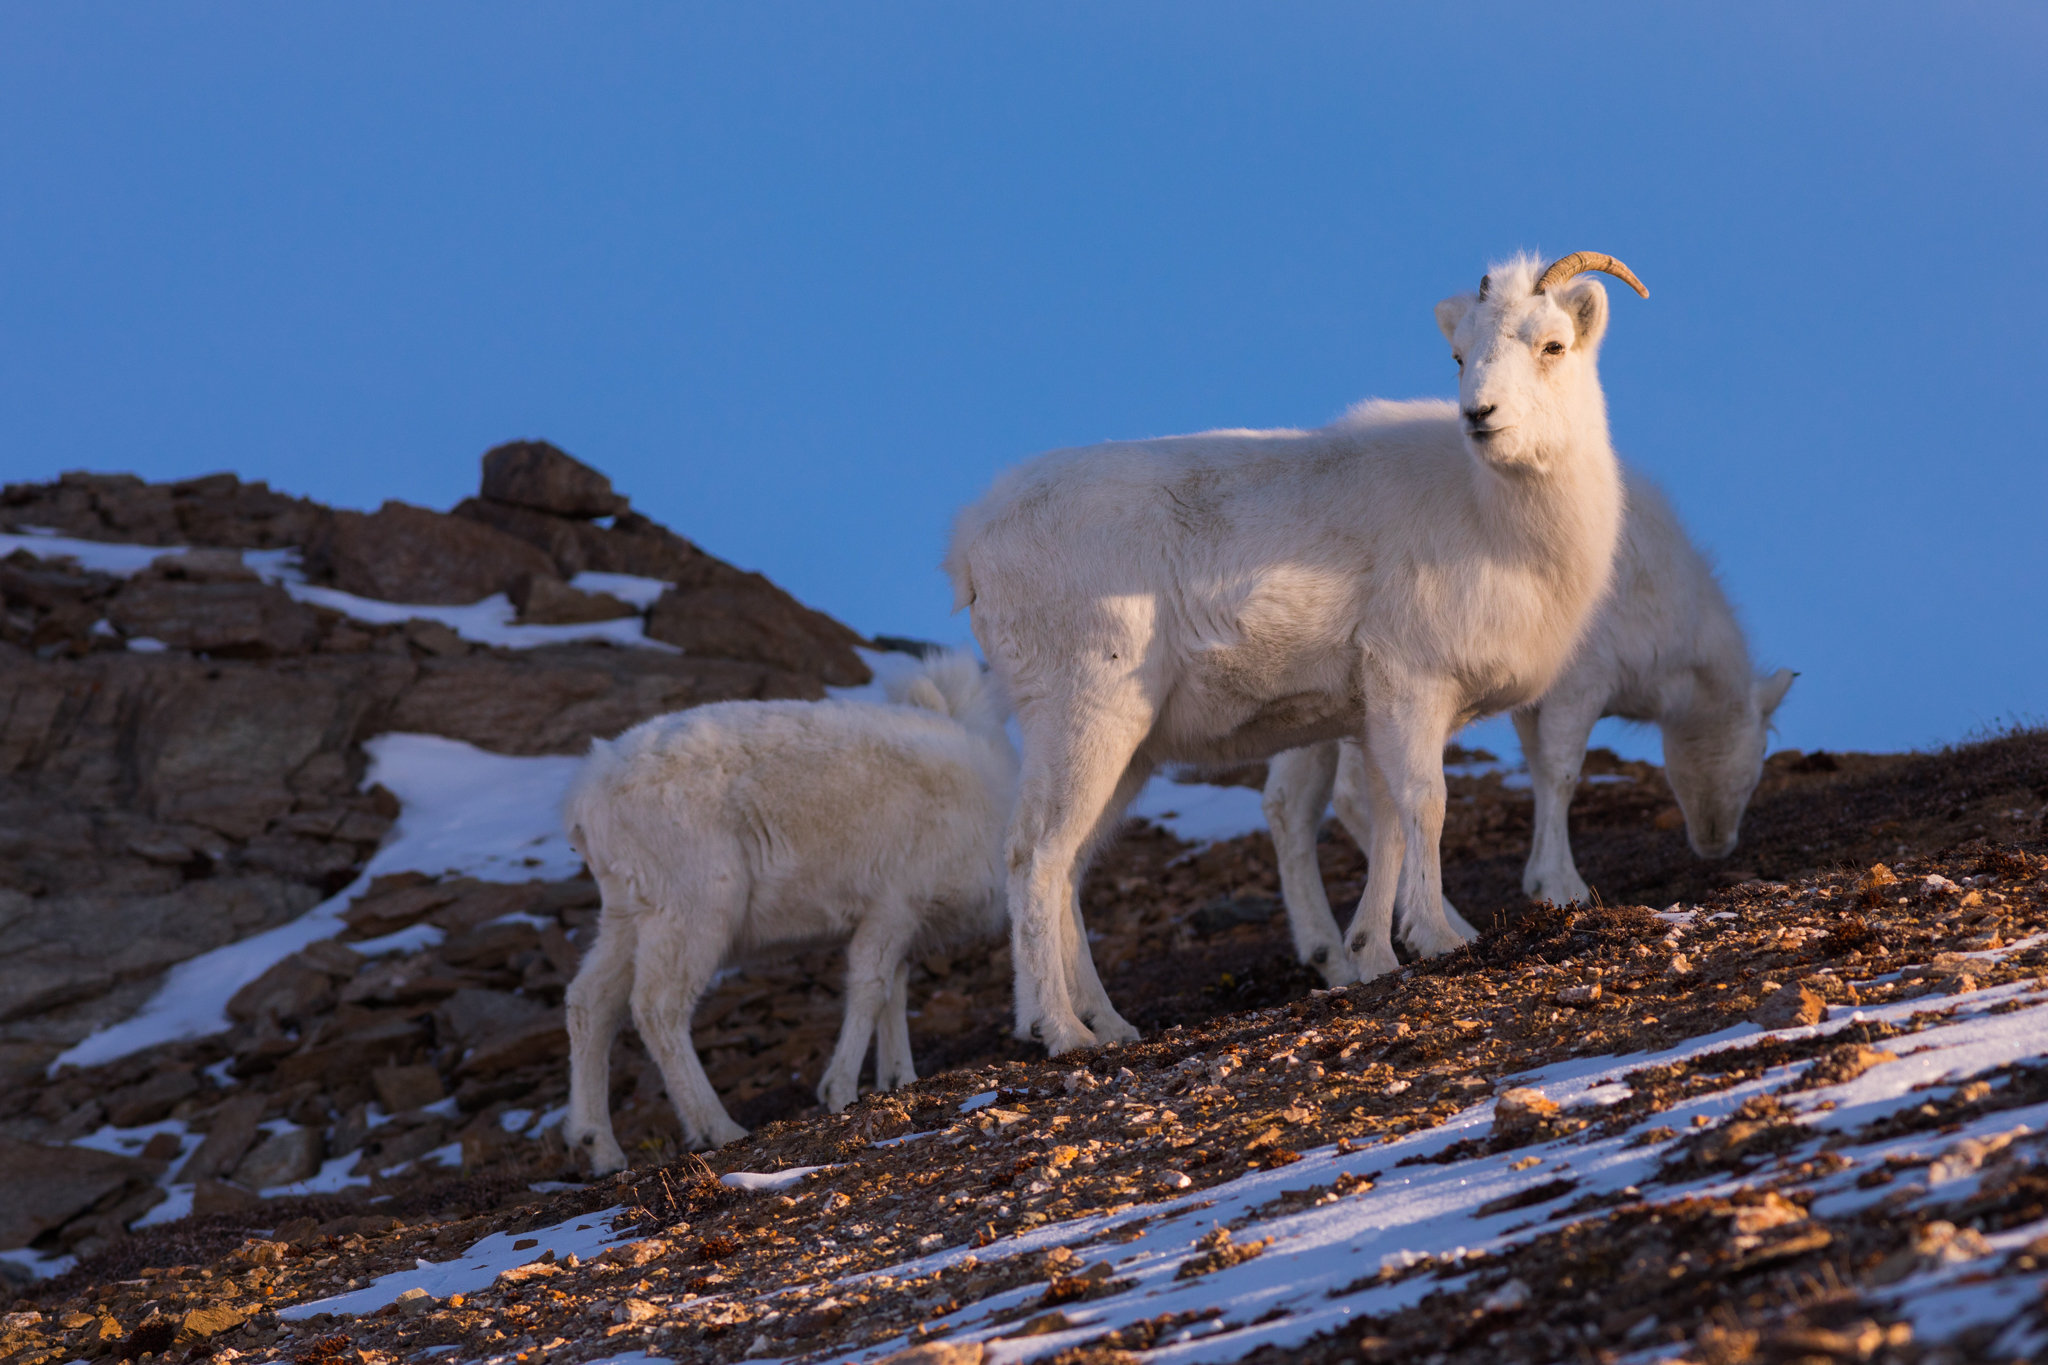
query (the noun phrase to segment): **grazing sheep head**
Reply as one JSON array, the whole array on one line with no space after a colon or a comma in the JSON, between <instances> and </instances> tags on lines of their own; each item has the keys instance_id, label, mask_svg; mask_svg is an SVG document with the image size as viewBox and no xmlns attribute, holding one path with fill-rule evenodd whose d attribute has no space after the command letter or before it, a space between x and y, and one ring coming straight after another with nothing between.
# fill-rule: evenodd
<instances>
[{"instance_id":1,"label":"grazing sheep head","mask_svg":"<svg viewBox=\"0 0 2048 1365\"><path fill-rule=\"evenodd\" d=\"M1597 375L1597 352L1609 315L1605 289L1583 273L1596 270L1622 278L1646 298L1648 293L1625 265L1603 254L1573 253L1543 268L1538 258L1523 254L1493 267L1476 292L1454 296L1437 304L1436 317L1459 365L1461 409L1467 450L1490 466L1544 468L1550 453L1571 445L1590 416L1604 430L1604 406Z\"/></svg>"},{"instance_id":2,"label":"grazing sheep head","mask_svg":"<svg viewBox=\"0 0 2048 1365\"><path fill-rule=\"evenodd\" d=\"M1761 773L1772 717L1796 675L1782 668L1770 677L1752 680L1746 693L1725 703L1741 710L1739 716L1715 718L1696 713L1684 724L1665 727L1665 772L1685 818L1690 845L1698 856L1715 859L1727 856L1736 846L1741 820Z\"/></svg>"}]
</instances>

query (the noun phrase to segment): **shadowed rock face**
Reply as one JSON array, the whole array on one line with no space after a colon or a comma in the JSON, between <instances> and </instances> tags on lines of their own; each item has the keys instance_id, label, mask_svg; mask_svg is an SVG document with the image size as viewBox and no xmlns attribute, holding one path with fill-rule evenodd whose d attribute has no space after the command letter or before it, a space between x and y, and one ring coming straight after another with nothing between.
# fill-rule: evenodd
<instances>
[{"instance_id":1,"label":"shadowed rock face","mask_svg":"<svg viewBox=\"0 0 2048 1365\"><path fill-rule=\"evenodd\" d=\"M627 511L627 500L613 491L609 478L545 441L515 441L496 447L484 454L481 495L489 500L570 518L597 518Z\"/></svg>"},{"instance_id":2,"label":"shadowed rock face","mask_svg":"<svg viewBox=\"0 0 2048 1365\"><path fill-rule=\"evenodd\" d=\"M0 559L0 1071L31 1073L68 1043L136 1007L165 967L293 918L351 881L398 814L388 793L361 791L364 740L392 730L439 734L508 754L574 754L651 716L715 700L823 697L825 686L867 681L854 632L628 508L603 475L544 442L514 442L485 455L481 495L450 515L391 501L374 513L337 511L223 474L157 486L126 475L68 474L54 483L0 488L0 531L39 528L86 540L190 547L127 579L21 551ZM507 592L530 624L630 619L637 607L566 584L584 569L647 576L678 585L660 601L654 634L686 652L577 644L517 651L476 646L434 621L372 625L296 601L243 564L241 550L298 547L309 579L370 599L456 605ZM278 988L279 1018L323 997L317 968ZM280 1170L304 1157L280 1151Z\"/></svg>"},{"instance_id":3,"label":"shadowed rock face","mask_svg":"<svg viewBox=\"0 0 2048 1365\"><path fill-rule=\"evenodd\" d=\"M509 589L522 574L551 574L554 568L545 556L523 541L477 523L390 500L375 513L336 512L303 554L308 578L356 595L394 602L445 605L467 604Z\"/></svg>"}]
</instances>

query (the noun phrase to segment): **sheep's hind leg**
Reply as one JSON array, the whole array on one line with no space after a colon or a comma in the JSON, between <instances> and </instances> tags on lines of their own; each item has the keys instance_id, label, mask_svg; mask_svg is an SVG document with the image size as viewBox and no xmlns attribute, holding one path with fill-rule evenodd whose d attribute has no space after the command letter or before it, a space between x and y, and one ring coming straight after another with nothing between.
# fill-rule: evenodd
<instances>
[{"instance_id":1,"label":"sheep's hind leg","mask_svg":"<svg viewBox=\"0 0 2048 1365\"><path fill-rule=\"evenodd\" d=\"M901 960L896 967L876 1032L876 1089L880 1091L893 1090L913 1083L916 1079L907 1025L907 979L910 963Z\"/></svg>"},{"instance_id":2,"label":"sheep's hind leg","mask_svg":"<svg viewBox=\"0 0 2048 1365\"><path fill-rule=\"evenodd\" d=\"M1110 1001L1094 964L1080 898L1081 885L1094 853L1113 838L1123 822L1125 810L1150 778L1154 767L1149 761L1135 760L1127 768L1088 842L1086 854L1075 861L1071 877L1069 937L1062 948L1068 965L1068 989L1083 1023L1104 1043L1138 1042L1142 1033L1123 1018Z\"/></svg>"},{"instance_id":3,"label":"sheep's hind leg","mask_svg":"<svg viewBox=\"0 0 2048 1365\"><path fill-rule=\"evenodd\" d=\"M1315 846L1324 810L1328 807L1337 773L1339 744L1327 742L1284 752L1270 760L1262 803L1276 851L1282 894L1298 958L1318 971L1330 987L1340 986L1358 980L1357 966L1347 954L1324 888Z\"/></svg>"},{"instance_id":4,"label":"sheep's hind leg","mask_svg":"<svg viewBox=\"0 0 2048 1365\"><path fill-rule=\"evenodd\" d=\"M691 1145L717 1147L747 1135L726 1112L703 1070L692 1040L691 1023L695 1008L714 977L727 942L724 935L707 931L710 926L669 910L655 908L641 917L632 1009L636 1026L660 1069L670 1099Z\"/></svg>"},{"instance_id":5,"label":"sheep's hind leg","mask_svg":"<svg viewBox=\"0 0 2048 1365\"><path fill-rule=\"evenodd\" d=\"M624 1169L628 1163L614 1135L608 1108L610 1046L628 1015L636 940L634 918L609 882L603 882L606 908L600 919L598 939L579 967L566 993L566 1019L570 1045L570 1107L564 1135L572 1150L583 1150L593 1175L605 1175Z\"/></svg>"},{"instance_id":6,"label":"sheep's hind leg","mask_svg":"<svg viewBox=\"0 0 2048 1365\"><path fill-rule=\"evenodd\" d=\"M893 912L877 909L861 917L847 948L847 985L841 1031L817 1093L827 1112L838 1113L857 1098L859 1074L868 1046L879 1025L884 1035L883 1047L878 1050L878 1088L887 1088L879 1080L890 1064L886 1054L895 1044L887 1037L892 1024L885 1012L901 975L908 975L904 960L916 922L916 915L906 907ZM903 1023L903 1065L908 1065L907 1022Z\"/></svg>"},{"instance_id":7,"label":"sheep's hind leg","mask_svg":"<svg viewBox=\"0 0 2048 1365\"><path fill-rule=\"evenodd\" d=\"M1373 821L1367 784L1369 780L1367 767L1361 748L1355 743L1342 743L1334 792L1334 805L1339 819L1361 849L1370 849ZM1442 895L1440 905L1446 921L1456 933L1468 941L1478 938L1478 933L1447 898ZM1403 891L1397 891L1395 914L1398 921L1407 923L1408 907L1404 898L1405 882Z\"/></svg>"},{"instance_id":8,"label":"sheep's hind leg","mask_svg":"<svg viewBox=\"0 0 2048 1365\"><path fill-rule=\"evenodd\" d=\"M1152 720L1153 711L1132 680L1124 679L1121 686L1083 706L1067 698L1042 698L1019 712L1024 741L1024 773L1008 844L1008 892L1015 973L1016 1036L1040 1038L1051 1056L1095 1046L1102 1040L1079 1018L1071 985L1083 968L1068 953L1085 949L1085 937L1076 943L1072 903L1074 867L1107 815Z\"/></svg>"},{"instance_id":9,"label":"sheep's hind leg","mask_svg":"<svg viewBox=\"0 0 2048 1365\"><path fill-rule=\"evenodd\" d=\"M1534 807L1531 849L1522 881L1523 891L1533 899L1561 904L1589 902L1591 891L1576 867L1569 839L1569 806L1580 781L1586 747L1600 708L1600 700L1569 696L1548 697L1538 706L1512 715L1531 777Z\"/></svg>"}]
</instances>

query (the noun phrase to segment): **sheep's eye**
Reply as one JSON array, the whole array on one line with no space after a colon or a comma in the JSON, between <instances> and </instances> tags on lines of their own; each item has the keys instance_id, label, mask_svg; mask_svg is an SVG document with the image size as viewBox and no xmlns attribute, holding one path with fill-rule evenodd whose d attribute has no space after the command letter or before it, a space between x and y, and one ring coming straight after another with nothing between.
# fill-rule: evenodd
<instances>
[{"instance_id":1,"label":"sheep's eye","mask_svg":"<svg viewBox=\"0 0 2048 1365\"><path fill-rule=\"evenodd\" d=\"M1562 355L1566 348L1562 342L1553 340L1545 344L1542 352L1547 355Z\"/></svg>"}]
</instances>

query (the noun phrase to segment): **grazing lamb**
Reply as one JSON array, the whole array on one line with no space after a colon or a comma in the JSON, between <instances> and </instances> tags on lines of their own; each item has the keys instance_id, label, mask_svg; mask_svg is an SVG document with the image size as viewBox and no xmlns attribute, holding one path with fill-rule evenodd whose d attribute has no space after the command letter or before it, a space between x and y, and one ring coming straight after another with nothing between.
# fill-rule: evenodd
<instances>
[{"instance_id":1,"label":"grazing lamb","mask_svg":"<svg viewBox=\"0 0 2048 1365\"><path fill-rule=\"evenodd\" d=\"M1363 739L1375 814L1371 874L1348 944L1364 977L1396 968L1390 933L1398 881L1409 887L1404 939L1419 952L1437 954L1463 941L1440 913L1439 837L1444 807L1443 743L1472 717L1528 703L1551 685L1607 588L1623 500L1596 363L1609 314L1605 289L1581 273L1599 269L1644 290L1627 267L1607 256L1578 252L1546 267L1527 255L1495 267L1477 291L1442 301L1435 312L1460 368L1460 415L1438 404L1385 404L1321 430L1226 431L1050 452L1010 472L959 518L945 564L957 598L1016 707L1024 745L1022 783L1007 850L1019 1036L1039 1036L1052 1054L1139 1036L1109 1003L1093 970L1071 892L1081 865L1158 763L1236 763L1349 734Z\"/></svg>"},{"instance_id":2,"label":"grazing lamb","mask_svg":"<svg viewBox=\"0 0 2048 1365\"><path fill-rule=\"evenodd\" d=\"M1759 778L1771 719L1795 675L1784 668L1765 678L1754 675L1744 634L1706 559L1694 547L1660 490L1644 474L1625 468L1626 520L1615 562L1614 587L1568 668L1539 700L1513 713L1533 782L1534 836L1523 880L1525 894L1561 904L1588 900L1589 890L1572 861L1566 817L1593 724L1606 714L1656 723L1662 728L1667 776L1685 817L1691 846L1701 857L1721 858L1733 849L1743 813ZM1322 887L1314 844L1322 813L1334 793L1337 815L1363 848L1371 844L1363 758L1353 744L1329 742L1279 755L1270 766L1264 804L1278 857L1283 894L1300 961L1315 966L1333 986L1356 979ZM1446 899L1442 907L1455 925L1464 923Z\"/></svg>"},{"instance_id":3,"label":"grazing lamb","mask_svg":"<svg viewBox=\"0 0 2048 1365\"><path fill-rule=\"evenodd\" d=\"M565 825L603 893L599 936L566 993L572 1088L567 1140L585 1149L599 1174L625 1166L608 1114L609 1048L628 1011L656 1062L690 1143L720 1145L745 1134L726 1113L702 1070L690 1035L693 1011L722 965L748 956L847 942L848 982L842 1031L817 1093L834 1113L852 1101L870 1037L877 1033L877 1086L887 1090L914 1080L905 1009L906 960L917 953L1000 932L1004 920L1001 838L1013 805L1018 766L998 688L970 655L948 653L886 687L893 705L848 701L727 702L649 720L611 742L598 741L564 808Z\"/></svg>"}]
</instances>

